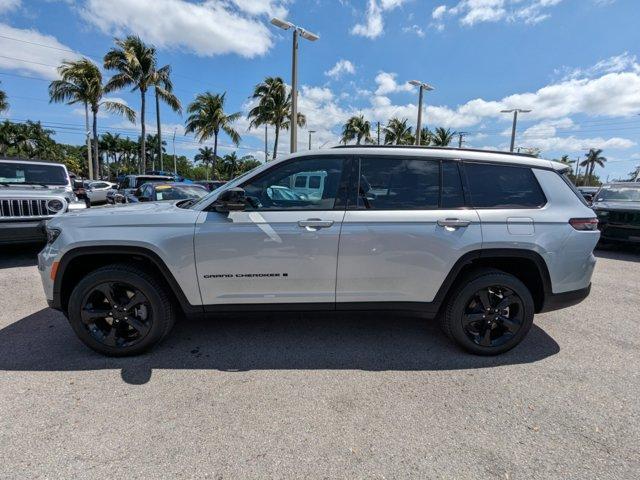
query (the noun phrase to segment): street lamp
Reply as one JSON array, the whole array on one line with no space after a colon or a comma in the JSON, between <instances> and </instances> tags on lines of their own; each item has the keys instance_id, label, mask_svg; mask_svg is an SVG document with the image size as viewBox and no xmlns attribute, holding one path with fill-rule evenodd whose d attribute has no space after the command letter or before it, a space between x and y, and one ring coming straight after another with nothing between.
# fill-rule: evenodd
<instances>
[{"instance_id":1,"label":"street lamp","mask_svg":"<svg viewBox=\"0 0 640 480\"><path fill-rule=\"evenodd\" d=\"M511 140L510 148L510 152L514 152L516 129L518 113L528 113L532 110L522 109L508 109L506 110L501 110L501 113L513 113L513 120Z\"/></svg>"},{"instance_id":2,"label":"street lamp","mask_svg":"<svg viewBox=\"0 0 640 480\"><path fill-rule=\"evenodd\" d=\"M309 130L308 132L309 138L308 145L308 149L311 150L311 146L312 142L311 143L312 134L317 132L314 130Z\"/></svg>"},{"instance_id":3,"label":"street lamp","mask_svg":"<svg viewBox=\"0 0 640 480\"><path fill-rule=\"evenodd\" d=\"M291 100L291 109L290 126L291 130L290 149L290 153L295 153L297 149L297 61L298 39L298 35L312 42L318 40L319 36L287 21L273 17L271 23L275 26L284 30L288 30L293 29L292 65Z\"/></svg>"},{"instance_id":4,"label":"street lamp","mask_svg":"<svg viewBox=\"0 0 640 480\"><path fill-rule=\"evenodd\" d=\"M425 90L430 91L435 89L428 84L417 80L412 80L408 83L419 88L419 92L418 113L417 117L416 138L416 145L420 145L421 135L422 112L423 96L423 91Z\"/></svg>"}]
</instances>

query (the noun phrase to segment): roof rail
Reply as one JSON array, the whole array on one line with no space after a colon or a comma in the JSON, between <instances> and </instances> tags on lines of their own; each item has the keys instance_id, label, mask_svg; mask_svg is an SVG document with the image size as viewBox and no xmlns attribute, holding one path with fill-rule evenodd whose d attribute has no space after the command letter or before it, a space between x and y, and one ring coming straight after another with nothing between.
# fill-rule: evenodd
<instances>
[{"instance_id":1,"label":"roof rail","mask_svg":"<svg viewBox=\"0 0 640 480\"><path fill-rule=\"evenodd\" d=\"M379 148L406 149L442 150L453 151L462 151L486 153L492 153L517 156L533 158L539 158L534 155L526 153L520 153L496 150L450 147L429 146L407 145L372 145L338 145L330 148L337 149L370 148L374 149Z\"/></svg>"}]
</instances>

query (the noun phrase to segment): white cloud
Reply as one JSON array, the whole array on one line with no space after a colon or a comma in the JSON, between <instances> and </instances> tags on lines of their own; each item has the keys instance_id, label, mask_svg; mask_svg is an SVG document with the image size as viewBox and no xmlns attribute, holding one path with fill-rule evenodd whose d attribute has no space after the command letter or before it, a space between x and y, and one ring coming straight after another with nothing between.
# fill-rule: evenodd
<instances>
[{"instance_id":1,"label":"white cloud","mask_svg":"<svg viewBox=\"0 0 640 480\"><path fill-rule=\"evenodd\" d=\"M591 78L610 73L617 73L627 71L632 71L640 74L640 66L637 62L637 57L624 51L622 54L605 59L598 62L594 65L588 68L576 68L572 69L566 66L556 70L555 73L561 75L563 80L567 80L585 78Z\"/></svg>"},{"instance_id":2,"label":"white cloud","mask_svg":"<svg viewBox=\"0 0 640 480\"><path fill-rule=\"evenodd\" d=\"M504 21L515 22L521 22L527 24L535 24L549 17L548 10L564 0L461 0L455 6L448 8L444 5L437 6L432 12L432 18L437 21L434 26L439 29L443 28L443 21L445 16L456 17L462 25L471 26L479 23Z\"/></svg>"},{"instance_id":3,"label":"white cloud","mask_svg":"<svg viewBox=\"0 0 640 480\"><path fill-rule=\"evenodd\" d=\"M21 6L21 0L0 0L0 14L15 10L16 9Z\"/></svg>"},{"instance_id":4,"label":"white cloud","mask_svg":"<svg viewBox=\"0 0 640 480\"><path fill-rule=\"evenodd\" d=\"M425 33L423 29L419 26L415 24L414 25L403 27L402 31L405 33L415 33L418 37L423 38L425 37Z\"/></svg>"},{"instance_id":5,"label":"white cloud","mask_svg":"<svg viewBox=\"0 0 640 480\"><path fill-rule=\"evenodd\" d=\"M236 0L232 2L220 0L210 0L194 3L183 0L111 0L107 2L102 0L87 0L82 11L84 18L95 25L107 34L119 36L131 33L139 34L144 40L154 44L160 48L187 50L201 56L210 56L233 53L250 58L265 54L273 44L273 36L270 30L259 17L269 14L276 13L281 16L285 16L286 12L284 1Z\"/></svg>"},{"instance_id":6,"label":"white cloud","mask_svg":"<svg viewBox=\"0 0 640 480\"><path fill-rule=\"evenodd\" d=\"M407 82L403 84L398 84L396 80L397 74L382 71L375 77L375 81L378 86L375 92L376 95L386 95L390 93L406 92L411 91L415 89Z\"/></svg>"},{"instance_id":7,"label":"white cloud","mask_svg":"<svg viewBox=\"0 0 640 480\"><path fill-rule=\"evenodd\" d=\"M18 29L0 22L0 51L5 52L6 56L0 57L0 68L13 70L32 74L49 79L58 78L56 68L64 59L74 59L80 57L79 53L75 52L52 36L28 29Z\"/></svg>"},{"instance_id":8,"label":"white cloud","mask_svg":"<svg viewBox=\"0 0 640 480\"><path fill-rule=\"evenodd\" d=\"M355 67L352 62L348 60L340 59L331 69L325 72L325 76L326 75L335 79L339 78L344 74L355 74Z\"/></svg>"},{"instance_id":9,"label":"white cloud","mask_svg":"<svg viewBox=\"0 0 640 480\"><path fill-rule=\"evenodd\" d=\"M351 30L351 34L362 36L373 39L381 35L384 31L384 25L383 12L394 9L402 5L407 0L368 0L368 2L364 22L356 24Z\"/></svg>"}]
</instances>

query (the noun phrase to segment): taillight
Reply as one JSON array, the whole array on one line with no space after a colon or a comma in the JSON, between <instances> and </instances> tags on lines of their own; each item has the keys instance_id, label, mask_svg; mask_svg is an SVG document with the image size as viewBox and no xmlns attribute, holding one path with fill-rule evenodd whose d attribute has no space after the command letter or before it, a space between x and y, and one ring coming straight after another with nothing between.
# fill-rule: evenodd
<instances>
[{"instance_id":1,"label":"taillight","mask_svg":"<svg viewBox=\"0 0 640 480\"><path fill-rule=\"evenodd\" d=\"M572 218L568 221L574 229L581 231L592 231L597 229L598 224L598 220L595 216L591 218Z\"/></svg>"}]
</instances>

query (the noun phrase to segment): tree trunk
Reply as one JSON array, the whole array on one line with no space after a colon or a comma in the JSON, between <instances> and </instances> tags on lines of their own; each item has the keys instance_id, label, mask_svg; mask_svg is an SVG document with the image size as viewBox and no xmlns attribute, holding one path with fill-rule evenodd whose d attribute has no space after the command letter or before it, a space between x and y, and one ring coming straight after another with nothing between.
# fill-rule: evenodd
<instances>
[{"instance_id":1,"label":"tree trunk","mask_svg":"<svg viewBox=\"0 0 640 480\"><path fill-rule=\"evenodd\" d=\"M98 108L92 108L93 118L93 151L94 159L93 157L94 167L94 174L96 177L96 179L99 179L99 163L98 148L97 125L97 118Z\"/></svg>"},{"instance_id":2,"label":"tree trunk","mask_svg":"<svg viewBox=\"0 0 640 480\"><path fill-rule=\"evenodd\" d=\"M279 136L280 125L276 123L275 128L274 145L273 160L275 160L277 156L277 150L278 146Z\"/></svg>"},{"instance_id":3,"label":"tree trunk","mask_svg":"<svg viewBox=\"0 0 640 480\"><path fill-rule=\"evenodd\" d=\"M212 177L214 177L215 173L215 169L217 160L217 156L218 136L218 132L214 132L214 154L212 164Z\"/></svg>"},{"instance_id":4,"label":"tree trunk","mask_svg":"<svg viewBox=\"0 0 640 480\"><path fill-rule=\"evenodd\" d=\"M160 165L160 170L164 170L163 165L162 139L161 132L160 108L159 98L157 90L155 90L156 113L157 127L158 152L158 157Z\"/></svg>"},{"instance_id":5,"label":"tree trunk","mask_svg":"<svg viewBox=\"0 0 640 480\"><path fill-rule=\"evenodd\" d=\"M141 89L141 110L140 114L141 122L141 132L140 153L141 157L140 158L141 174L144 174L146 170L146 130L145 119L146 95L146 90Z\"/></svg>"},{"instance_id":6,"label":"tree trunk","mask_svg":"<svg viewBox=\"0 0 640 480\"><path fill-rule=\"evenodd\" d=\"M94 178L92 156L92 152L91 137L89 133L90 128L89 121L89 107L87 102L85 102L85 125L87 140L87 161L88 175L89 179L93 180Z\"/></svg>"}]
</instances>

